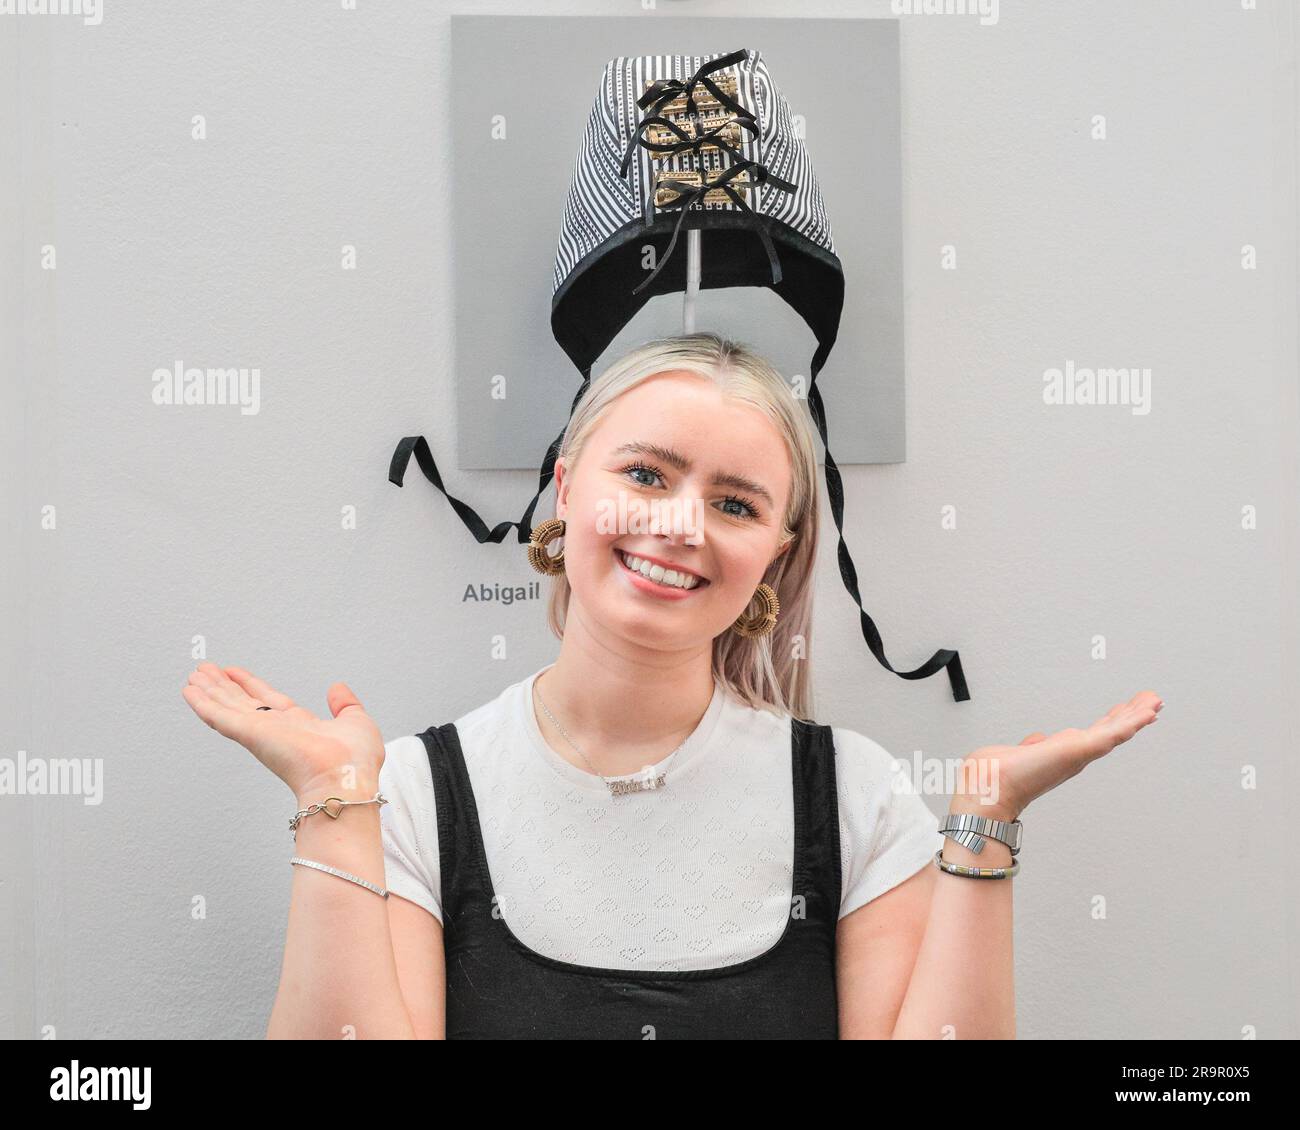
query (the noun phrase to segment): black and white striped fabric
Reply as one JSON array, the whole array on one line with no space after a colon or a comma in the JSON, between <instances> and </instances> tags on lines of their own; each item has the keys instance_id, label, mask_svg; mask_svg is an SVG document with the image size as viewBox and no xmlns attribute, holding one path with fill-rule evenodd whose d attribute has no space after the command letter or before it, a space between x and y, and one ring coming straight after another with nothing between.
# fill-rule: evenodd
<instances>
[{"instance_id":1,"label":"black and white striped fabric","mask_svg":"<svg viewBox=\"0 0 1300 1130\"><path fill-rule=\"evenodd\" d=\"M686 82L703 64L724 57L716 54L700 56L664 55L613 58L605 66L574 167L573 177L564 209L553 279L553 291L558 290L578 263L627 225L653 213L652 188L655 170L704 168L712 176L724 166L722 151L710 147L657 161L649 149L639 148L630 176L620 175L620 166L629 140L645 112L637 103L649 82L670 79ZM754 212L774 218L834 254L831 227L803 139L797 134L787 100L773 84L767 66L757 51L746 51L746 57L725 70L738 78L736 100L754 115L760 131L757 138L745 133L740 149L745 158L766 165L770 171L798 186L792 195L758 185ZM703 207L737 210L731 200Z\"/></svg>"},{"instance_id":2,"label":"black and white striped fabric","mask_svg":"<svg viewBox=\"0 0 1300 1130\"><path fill-rule=\"evenodd\" d=\"M863 637L880 664L904 679L922 679L946 669L955 701L970 699L958 652L942 648L913 671L897 671L887 660L879 632L863 607L855 567L843 535L843 482L830 450L825 408L817 380L836 340L844 296L844 275L809 154L789 108L758 52L743 48L726 54L622 56L606 62L581 142L564 208L553 279L551 325L556 340L583 376L569 415L587 388L596 359L652 296L686 289L686 255L673 255L682 228L702 230L702 288L768 286L801 315L817 339L807 392L810 414L823 441L828 498L839 535L838 560L844 585L858 606ZM412 454L426 478L446 497L478 542L501 542L516 525L520 544L529 541L535 507L551 480L564 430L552 442L541 465L538 489L520 520L488 527L470 506L448 494L423 436L401 439L390 463L389 479L400 487Z\"/></svg>"}]
</instances>

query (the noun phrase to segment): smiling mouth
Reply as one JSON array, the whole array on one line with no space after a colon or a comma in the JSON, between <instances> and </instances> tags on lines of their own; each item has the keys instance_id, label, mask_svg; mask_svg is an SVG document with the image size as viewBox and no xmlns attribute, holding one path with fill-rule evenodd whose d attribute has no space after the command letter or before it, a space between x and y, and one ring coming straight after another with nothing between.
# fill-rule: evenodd
<instances>
[{"instance_id":1,"label":"smiling mouth","mask_svg":"<svg viewBox=\"0 0 1300 1130\"><path fill-rule=\"evenodd\" d=\"M696 591L708 586L709 581L696 575L682 571L668 570L637 557L616 549L615 553L621 565L628 571L665 589L680 592Z\"/></svg>"}]
</instances>

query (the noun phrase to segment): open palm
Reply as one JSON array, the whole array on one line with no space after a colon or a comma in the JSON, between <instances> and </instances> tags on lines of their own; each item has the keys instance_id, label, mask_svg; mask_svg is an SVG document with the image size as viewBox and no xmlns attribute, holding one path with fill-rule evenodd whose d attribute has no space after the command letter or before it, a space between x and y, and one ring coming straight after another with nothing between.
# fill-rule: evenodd
<instances>
[{"instance_id":1,"label":"open palm","mask_svg":"<svg viewBox=\"0 0 1300 1130\"><path fill-rule=\"evenodd\" d=\"M385 756L381 732L348 687L340 682L328 687L327 701L332 717L323 720L245 669L203 662L191 674L181 694L197 715L213 729L243 746L297 793L316 780L337 780L337 772L352 766L360 777L375 779Z\"/></svg>"},{"instance_id":2,"label":"open palm","mask_svg":"<svg viewBox=\"0 0 1300 1130\"><path fill-rule=\"evenodd\" d=\"M1086 728L1067 728L1049 736L1041 733L1030 734L1019 746L990 746L977 750L965 759L971 769L970 778L990 786L984 790L992 803L979 799L979 793L970 788L957 801L967 801L972 812L1009 820L1017 818L1029 803L1081 771L1087 765L1105 755L1154 721L1164 704L1159 695L1150 690L1140 692L1127 702L1118 704Z\"/></svg>"}]
</instances>

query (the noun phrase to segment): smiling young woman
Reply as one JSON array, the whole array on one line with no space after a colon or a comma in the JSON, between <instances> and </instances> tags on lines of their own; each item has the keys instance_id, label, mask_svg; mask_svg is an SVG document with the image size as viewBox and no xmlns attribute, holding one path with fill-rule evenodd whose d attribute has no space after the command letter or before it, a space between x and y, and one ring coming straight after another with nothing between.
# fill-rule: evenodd
<instances>
[{"instance_id":1,"label":"smiling young woman","mask_svg":"<svg viewBox=\"0 0 1300 1130\"><path fill-rule=\"evenodd\" d=\"M269 1035L452 1038L973 1038L1014 1036L1010 881L986 882L933 865L975 865L1013 875L1011 849L994 835L976 850L939 832L937 818L896 773L892 755L866 735L813 721L810 638L819 505L816 458L808 412L778 373L750 350L709 333L648 342L614 363L588 389L572 416L556 462L556 517L535 529L529 560L554 578L547 619L561 643L554 661L458 719L383 743L378 729L343 683L329 688L330 719L320 721L244 669L202 664L183 693L201 718L247 747L294 789L302 812L284 966ZM1154 720L1159 698L1145 691L1086 728L975 751L968 760L994 767L998 801L958 794L949 811L1013 823L1027 804Z\"/></svg>"}]
</instances>

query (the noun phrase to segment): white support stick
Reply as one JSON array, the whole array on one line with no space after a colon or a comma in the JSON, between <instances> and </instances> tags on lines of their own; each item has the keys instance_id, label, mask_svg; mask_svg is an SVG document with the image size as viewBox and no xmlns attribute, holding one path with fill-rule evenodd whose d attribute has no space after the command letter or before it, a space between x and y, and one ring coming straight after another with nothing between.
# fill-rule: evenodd
<instances>
[{"instance_id":1,"label":"white support stick","mask_svg":"<svg viewBox=\"0 0 1300 1130\"><path fill-rule=\"evenodd\" d=\"M683 303L683 333L695 333L696 298L698 294L701 274L701 231L697 228L687 230L687 257L686 286Z\"/></svg>"}]
</instances>

